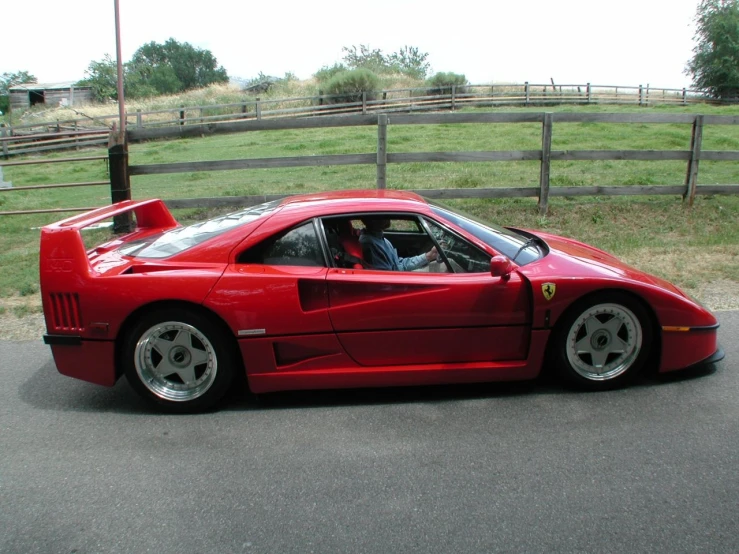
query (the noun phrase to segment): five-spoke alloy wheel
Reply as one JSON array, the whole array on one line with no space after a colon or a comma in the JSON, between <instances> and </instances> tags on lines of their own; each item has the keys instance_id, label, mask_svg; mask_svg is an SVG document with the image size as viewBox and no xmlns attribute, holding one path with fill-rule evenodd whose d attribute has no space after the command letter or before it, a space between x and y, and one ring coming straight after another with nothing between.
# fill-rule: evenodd
<instances>
[{"instance_id":1,"label":"five-spoke alloy wheel","mask_svg":"<svg viewBox=\"0 0 739 554\"><path fill-rule=\"evenodd\" d=\"M584 388L592 390L608 389L624 385L640 371L648 357L652 334L650 319L640 303L626 294L612 292L593 297L580 302L567 313L559 324L555 335L558 367L563 376L568 380Z\"/></svg>"},{"instance_id":2,"label":"five-spoke alloy wheel","mask_svg":"<svg viewBox=\"0 0 739 554\"><path fill-rule=\"evenodd\" d=\"M171 309L151 313L141 318L127 336L123 352L126 377L137 392L169 411L184 412L203 410L213 406L225 393L232 380L234 370L231 349L215 324L203 315L182 309Z\"/></svg>"}]
</instances>

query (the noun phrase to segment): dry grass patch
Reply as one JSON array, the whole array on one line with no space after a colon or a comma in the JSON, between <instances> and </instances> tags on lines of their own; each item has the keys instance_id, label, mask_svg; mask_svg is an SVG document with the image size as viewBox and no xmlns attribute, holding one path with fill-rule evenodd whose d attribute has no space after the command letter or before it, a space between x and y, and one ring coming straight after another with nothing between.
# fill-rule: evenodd
<instances>
[{"instance_id":1,"label":"dry grass patch","mask_svg":"<svg viewBox=\"0 0 739 554\"><path fill-rule=\"evenodd\" d=\"M739 248L735 245L722 245L712 247L688 246L664 248L660 247L653 247L637 249L621 256L624 261L638 268L668 280L683 288L688 292L692 293L699 290L706 283L721 281L734 281L736 291L739 295Z\"/></svg>"},{"instance_id":2,"label":"dry grass patch","mask_svg":"<svg viewBox=\"0 0 739 554\"><path fill-rule=\"evenodd\" d=\"M40 340L45 330L45 326L42 311L40 294L25 296L13 296L0 299L0 340Z\"/></svg>"},{"instance_id":3,"label":"dry grass patch","mask_svg":"<svg viewBox=\"0 0 739 554\"><path fill-rule=\"evenodd\" d=\"M728 310L739 309L739 248L735 245L713 246L709 249L697 246L674 248L642 248L623 255L622 259L633 266L663 278L675 284L713 310Z\"/></svg>"}]
</instances>

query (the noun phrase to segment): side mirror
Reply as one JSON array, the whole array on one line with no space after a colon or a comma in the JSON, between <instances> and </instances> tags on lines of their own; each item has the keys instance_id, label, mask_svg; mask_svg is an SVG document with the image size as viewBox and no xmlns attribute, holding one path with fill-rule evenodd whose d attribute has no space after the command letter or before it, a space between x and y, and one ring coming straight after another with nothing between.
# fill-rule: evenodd
<instances>
[{"instance_id":1,"label":"side mirror","mask_svg":"<svg viewBox=\"0 0 739 554\"><path fill-rule=\"evenodd\" d=\"M491 259L490 266L490 272L493 277L500 277L504 280L509 280L513 267L511 260L504 256L495 256Z\"/></svg>"}]
</instances>

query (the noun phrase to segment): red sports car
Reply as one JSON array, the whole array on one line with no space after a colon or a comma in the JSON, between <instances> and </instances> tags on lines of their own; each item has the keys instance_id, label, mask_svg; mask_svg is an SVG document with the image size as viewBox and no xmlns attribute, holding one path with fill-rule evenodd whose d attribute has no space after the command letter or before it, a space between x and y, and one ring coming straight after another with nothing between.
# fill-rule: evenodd
<instances>
[{"instance_id":1,"label":"red sports car","mask_svg":"<svg viewBox=\"0 0 739 554\"><path fill-rule=\"evenodd\" d=\"M285 198L188 226L179 225L161 200L127 201L60 221L42 229L40 252L41 287L47 331L45 337L60 373L110 387L124 373L135 390L167 411L199 411L216 405L241 370L254 393L282 390L390 386L532 379L549 363L569 382L592 391L624 385L648 365L665 372L720 360L716 317L671 284L628 266L607 253L574 240L543 233L498 227L410 193L372 190L331 192ZM130 212L135 218L135 231L86 251L80 231L98 222ZM399 263L391 271L379 262L378 248Z\"/></svg>"}]
</instances>

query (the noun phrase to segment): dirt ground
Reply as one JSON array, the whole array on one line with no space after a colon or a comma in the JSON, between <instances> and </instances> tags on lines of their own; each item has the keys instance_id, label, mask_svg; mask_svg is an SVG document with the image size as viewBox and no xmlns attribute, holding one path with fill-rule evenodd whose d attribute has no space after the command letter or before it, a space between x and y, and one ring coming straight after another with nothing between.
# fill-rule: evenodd
<instances>
[{"instance_id":1,"label":"dirt ground","mask_svg":"<svg viewBox=\"0 0 739 554\"><path fill-rule=\"evenodd\" d=\"M0 298L0 331L0 340L22 341L33 340L40 340L45 331L44 319L41 310L41 302L39 294L34 296L4 298ZM739 282L728 280L719 280L703 284L695 290L687 291L704 305L713 311L724 310L739 310Z\"/></svg>"}]
</instances>

